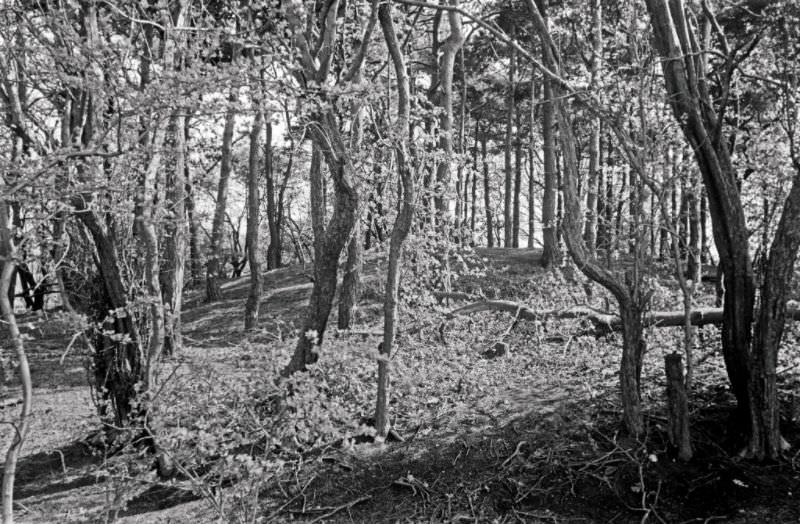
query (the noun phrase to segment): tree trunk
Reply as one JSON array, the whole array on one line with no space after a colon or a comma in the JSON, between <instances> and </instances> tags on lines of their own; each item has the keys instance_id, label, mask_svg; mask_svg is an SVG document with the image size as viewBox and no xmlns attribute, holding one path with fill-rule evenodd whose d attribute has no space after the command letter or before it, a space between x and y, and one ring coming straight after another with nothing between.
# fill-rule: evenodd
<instances>
[{"instance_id":1,"label":"tree trunk","mask_svg":"<svg viewBox=\"0 0 800 524\"><path fill-rule=\"evenodd\" d=\"M313 117L317 125L312 127L312 137L320 154L324 156L333 184L335 194L333 214L320 239L315 238L314 281L307 315L292 359L282 372L286 376L305 369L307 365L315 363L318 359L318 353L316 349L322 342L337 286L337 276L339 256L350 238L357 220L358 194L351 175L352 170L339 129L339 125L331 108L327 108Z\"/></svg>"},{"instance_id":2,"label":"tree trunk","mask_svg":"<svg viewBox=\"0 0 800 524\"><path fill-rule=\"evenodd\" d=\"M542 107L542 127L544 174L544 188L542 206L542 229L543 245L542 264L546 269L558 264L560 257L558 243L556 210L557 202L557 180L555 152L555 117L552 82L549 78L545 77L543 82L544 100ZM546 24L546 14L543 9L542 14ZM540 2L541 9L544 2Z\"/></svg>"},{"instance_id":3,"label":"tree trunk","mask_svg":"<svg viewBox=\"0 0 800 524\"><path fill-rule=\"evenodd\" d=\"M515 156L515 167L514 190L513 207L512 230L512 247L519 248L520 220L520 201L522 185L522 165L523 161L522 154L522 142L519 136L521 125L519 112L516 113L516 121L517 135L514 146Z\"/></svg>"},{"instance_id":4,"label":"tree trunk","mask_svg":"<svg viewBox=\"0 0 800 524\"><path fill-rule=\"evenodd\" d=\"M174 139L175 164L168 181L167 199L170 206L170 217L165 226L165 266L161 273L162 291L165 310L165 327L164 354L170 356L182 349L181 321L182 299L184 280L186 245L186 167L185 116L176 112L173 116L170 125Z\"/></svg>"},{"instance_id":5,"label":"tree trunk","mask_svg":"<svg viewBox=\"0 0 800 524\"><path fill-rule=\"evenodd\" d=\"M262 287L261 267L259 257L259 210L260 206L259 183L259 161L260 137L264 122L264 112L257 107L250 134L250 142L247 181L247 214L246 241L250 271L248 294L245 306L244 329L248 331L257 328L259 315ZM271 125L268 129L268 145L271 141Z\"/></svg>"},{"instance_id":6,"label":"tree trunk","mask_svg":"<svg viewBox=\"0 0 800 524\"><path fill-rule=\"evenodd\" d=\"M515 85L516 63L517 59L516 54L516 50L512 50L510 59L510 63L508 77L508 90L506 100L506 110L504 154L504 247L508 248L513 246L513 212L512 208L513 204L512 197L513 189L513 167L512 152L514 136L513 132L515 108ZM512 38L515 34L515 30L512 27Z\"/></svg>"},{"instance_id":7,"label":"tree trunk","mask_svg":"<svg viewBox=\"0 0 800 524\"><path fill-rule=\"evenodd\" d=\"M486 217L487 247L491 248L494 247L494 231L493 216L491 204L490 178L489 175L489 164L487 154L487 133L485 129L481 138L481 152L483 172L484 205Z\"/></svg>"},{"instance_id":8,"label":"tree trunk","mask_svg":"<svg viewBox=\"0 0 800 524\"><path fill-rule=\"evenodd\" d=\"M586 203L587 211L584 238L590 253L594 253L596 248L597 226L597 194L601 190L600 181L601 177L599 160L600 152L600 117L596 115L591 118L591 132L589 140L589 171L587 183L587 196ZM600 0L592 0L593 20L592 57L590 71L590 91L597 91L602 64L603 43L602 28L602 4Z\"/></svg>"},{"instance_id":9,"label":"tree trunk","mask_svg":"<svg viewBox=\"0 0 800 524\"><path fill-rule=\"evenodd\" d=\"M5 322L9 341L15 352L18 373L22 388L22 405L18 419L13 422L14 434L6 452L2 485L2 502L3 524L13 524L13 498L16 468L19 455L28 434L32 404L32 384L30 371L22 337L17 324L13 308L13 302L9 301L6 292L0 292L0 313ZM8 221L8 206L4 199L0 198L0 290L4 291L10 287L15 265L15 249ZM3 190L4 182L0 176L0 190Z\"/></svg>"},{"instance_id":10,"label":"tree trunk","mask_svg":"<svg viewBox=\"0 0 800 524\"><path fill-rule=\"evenodd\" d=\"M234 131L236 120L236 106L238 102L238 88L231 88L228 108L226 112L222 143L220 176L218 184L217 195L208 255L206 281L206 302L220 301L222 297L220 281L222 268L222 243L224 234L228 192L233 160L232 148Z\"/></svg>"},{"instance_id":11,"label":"tree trunk","mask_svg":"<svg viewBox=\"0 0 800 524\"><path fill-rule=\"evenodd\" d=\"M688 399L684 378L682 357L680 353L674 352L664 356L667 385L669 435L671 447L677 452L678 458L683 461L691 460L693 453L691 444Z\"/></svg>"},{"instance_id":12,"label":"tree trunk","mask_svg":"<svg viewBox=\"0 0 800 524\"><path fill-rule=\"evenodd\" d=\"M641 435L645 429L641 409L641 402L639 394L642 362L645 349L645 343L643 335L642 310L631 303L620 303L620 315L622 322L622 335L623 341L622 356L620 366L620 384L623 409L623 420L628 431L635 436Z\"/></svg>"},{"instance_id":13,"label":"tree trunk","mask_svg":"<svg viewBox=\"0 0 800 524\"><path fill-rule=\"evenodd\" d=\"M546 97L558 119L560 144L564 163L562 192L564 200L564 217L562 230L567 247L575 263L588 278L602 285L616 298L619 305L623 329L623 351L620 375L622 401L626 428L636 438L644 432L638 389L644 345L642 316L647 302L641 291L642 283L634 272L625 276L625 282L621 282L617 275L599 265L589 251L583 239L582 210L576 187L579 176L576 143L571 120L561 100L562 90L558 84L551 84L550 92L546 92ZM528 0L527 5L532 15L534 28L541 40L544 66L560 75L560 62L557 48L553 42L542 9L544 2Z\"/></svg>"},{"instance_id":14,"label":"tree trunk","mask_svg":"<svg viewBox=\"0 0 800 524\"><path fill-rule=\"evenodd\" d=\"M161 169L161 158L166 132L166 121L154 114L140 116L141 128L140 145L147 156L147 163L141 176L135 200L134 214L135 230L143 250L144 275L146 294L146 300L149 305L149 339L144 364L142 393L150 392L154 384L157 362L163 350L165 334L165 315L160 280L160 253L155 221L157 213L156 209L158 176ZM142 90L150 83L150 60L143 58L139 76ZM149 34L145 37L149 47L152 43L152 38Z\"/></svg>"},{"instance_id":15,"label":"tree trunk","mask_svg":"<svg viewBox=\"0 0 800 524\"><path fill-rule=\"evenodd\" d=\"M398 87L398 121L397 126L400 132L395 149L398 173L400 178L402 191L402 203L391 235L387 280L384 302L384 319L383 342L381 346L378 364L378 392L376 404L376 428L378 436L385 437L389 429L388 411L389 365L396 331L398 300L403 246L413 222L415 203L414 178L408 158L408 145L410 112L409 83L403 56L395 33L390 4L384 3L379 6L379 17L389 52L394 64Z\"/></svg>"},{"instance_id":16,"label":"tree trunk","mask_svg":"<svg viewBox=\"0 0 800 524\"><path fill-rule=\"evenodd\" d=\"M646 0L655 36L654 42L661 57L665 83L672 109L688 143L694 152L706 188L715 241L726 286L722 335L722 348L733 391L743 415L751 412L750 404L748 362L752 336L751 329L755 299L755 286L749 251L748 235L745 216L737 185L736 174L731 162L727 137L723 136L722 127L714 108L714 102L705 82L707 74L706 55L698 49L696 30L687 18L682 0L672 0L669 5L662 0ZM763 447L759 452L768 453Z\"/></svg>"},{"instance_id":17,"label":"tree trunk","mask_svg":"<svg viewBox=\"0 0 800 524\"><path fill-rule=\"evenodd\" d=\"M440 106L442 110L439 132L440 136L439 145L445 159L437 164L435 195L434 201L436 213L443 224L448 224L450 219L449 202L447 195L449 188L454 153L453 126L453 79L455 59L465 40L462 28L461 14L455 11L447 11L447 17L450 33L439 49L441 53L439 65L439 80L441 84L441 91ZM452 0L451 4L458 7L458 0Z\"/></svg>"},{"instance_id":18,"label":"tree trunk","mask_svg":"<svg viewBox=\"0 0 800 524\"><path fill-rule=\"evenodd\" d=\"M700 226L700 198L698 198L699 188L699 184L694 174L692 174L692 179L690 182L689 193L687 197L688 219L688 242L686 272L688 278L695 282L699 281L702 269L700 259L701 249Z\"/></svg>"},{"instance_id":19,"label":"tree trunk","mask_svg":"<svg viewBox=\"0 0 800 524\"><path fill-rule=\"evenodd\" d=\"M471 194L470 198L471 202L470 225L470 235L471 245L474 245L475 241L476 221L477 193L477 180L479 171L478 160L478 149L480 129L480 121L476 118L475 129L475 133L473 149L472 175L471 178Z\"/></svg>"},{"instance_id":20,"label":"tree trunk","mask_svg":"<svg viewBox=\"0 0 800 524\"><path fill-rule=\"evenodd\" d=\"M337 327L340 329L351 329L353 322L353 314L360 295L360 283L363 263L362 250L362 246L360 240L360 223L357 219L352 234L348 242L347 255L339 298L338 309Z\"/></svg>"},{"instance_id":21,"label":"tree trunk","mask_svg":"<svg viewBox=\"0 0 800 524\"><path fill-rule=\"evenodd\" d=\"M535 204L536 200L535 181L535 169L534 160L536 144L535 140L536 106L536 88L534 71L532 69L530 83L530 98L529 131L528 160L529 165L528 182L528 239L527 243L529 250L535 247Z\"/></svg>"},{"instance_id":22,"label":"tree trunk","mask_svg":"<svg viewBox=\"0 0 800 524\"><path fill-rule=\"evenodd\" d=\"M193 285L199 285L202 280L202 265L200 247L200 228L195 209L194 184L189 167L189 163L185 161L186 201L186 210L189 232L189 251L191 280ZM189 117L187 116L184 123L184 141L188 148L190 134Z\"/></svg>"},{"instance_id":23,"label":"tree trunk","mask_svg":"<svg viewBox=\"0 0 800 524\"><path fill-rule=\"evenodd\" d=\"M266 186L267 216L269 233L269 243L267 253L267 270L278 269L281 265L280 255L282 250L281 241L280 220L278 213L279 204L276 200L272 136L272 122L268 119L265 123L266 133L266 142L264 150L264 167Z\"/></svg>"}]
</instances>

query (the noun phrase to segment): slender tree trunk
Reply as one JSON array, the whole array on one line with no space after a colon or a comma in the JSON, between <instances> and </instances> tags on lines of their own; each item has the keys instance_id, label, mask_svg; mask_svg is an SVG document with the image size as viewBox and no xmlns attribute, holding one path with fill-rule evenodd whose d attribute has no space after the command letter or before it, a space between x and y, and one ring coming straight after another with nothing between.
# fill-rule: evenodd
<instances>
[{"instance_id":1,"label":"slender tree trunk","mask_svg":"<svg viewBox=\"0 0 800 524\"><path fill-rule=\"evenodd\" d=\"M536 113L535 109L536 105L536 94L535 75L532 69L530 83L530 99L529 130L528 159L529 166L528 181L528 238L527 243L529 250L535 247L535 203L536 202L534 153L536 145L535 140L535 133Z\"/></svg>"},{"instance_id":2,"label":"slender tree trunk","mask_svg":"<svg viewBox=\"0 0 800 524\"><path fill-rule=\"evenodd\" d=\"M165 328L164 353L171 356L182 349L181 321L182 299L184 281L186 242L186 170L185 116L176 112L173 116L170 125L173 134L175 166L169 178L167 196L170 207L170 220L166 222L165 258L166 264L161 274L163 301L165 309Z\"/></svg>"},{"instance_id":3,"label":"slender tree trunk","mask_svg":"<svg viewBox=\"0 0 800 524\"><path fill-rule=\"evenodd\" d=\"M480 121L476 117L475 128L475 134L473 148L472 176L471 179L471 199L470 228L470 234L471 243L473 246L475 241L476 221L477 193L477 182L479 170L478 158L478 154L480 127Z\"/></svg>"},{"instance_id":4,"label":"slender tree trunk","mask_svg":"<svg viewBox=\"0 0 800 524\"><path fill-rule=\"evenodd\" d=\"M322 161L322 155L319 147L316 143L312 142L312 155L311 159L309 180L310 196L309 198L315 260L320 256L323 250L325 231L326 207L324 196Z\"/></svg>"},{"instance_id":5,"label":"slender tree trunk","mask_svg":"<svg viewBox=\"0 0 800 524\"><path fill-rule=\"evenodd\" d=\"M189 234L189 249L191 281L193 285L199 285L202 280L202 264L200 248L200 229L196 213L194 193L194 184L188 162L185 162L186 200L186 213L188 222ZM190 134L189 117L187 116L184 123L184 141L188 148Z\"/></svg>"},{"instance_id":6,"label":"slender tree trunk","mask_svg":"<svg viewBox=\"0 0 800 524\"><path fill-rule=\"evenodd\" d=\"M272 138L272 123L268 118L265 123L266 135L266 139L264 161L264 167L266 186L267 216L269 233L269 244L267 252L267 269L272 270L280 267L280 253L282 249L281 243L280 218L278 215L279 206L276 198Z\"/></svg>"},{"instance_id":7,"label":"slender tree trunk","mask_svg":"<svg viewBox=\"0 0 800 524\"><path fill-rule=\"evenodd\" d=\"M262 282L261 267L259 257L259 210L260 206L259 183L259 158L260 138L264 122L264 113L259 107L256 112L250 133L250 142L247 181L247 213L246 240L250 273L248 292L245 308L244 331L252 330L258 327L258 322L262 288ZM271 136L268 136L268 145L271 141ZM271 126L267 132L271 135Z\"/></svg>"},{"instance_id":8,"label":"slender tree trunk","mask_svg":"<svg viewBox=\"0 0 800 524\"><path fill-rule=\"evenodd\" d=\"M6 292L0 292L0 312L6 325L4 329L8 331L8 339L14 351L17 362L17 370L22 388L22 405L19 417L13 424L14 432L6 454L3 472L2 495L3 524L13 524L13 500L15 477L17 462L21 449L28 435L32 405L32 384L30 371L22 337L17 324L13 308L13 302L9 301ZM15 266L15 249L8 221L8 207L6 202L0 197L0 290L6 290L10 285ZM0 176L0 194L3 194L4 182Z\"/></svg>"},{"instance_id":9,"label":"slender tree trunk","mask_svg":"<svg viewBox=\"0 0 800 524\"><path fill-rule=\"evenodd\" d=\"M448 21L450 34L440 47L441 55L439 66L439 79L441 83L441 104L442 112L440 124L440 148L444 156L444 160L438 163L436 172L435 203L436 213L444 225L450 221L449 200L447 193L449 188L454 152L453 127L453 76L456 55L463 45L465 38L462 29L461 15L455 11L448 11L446 15ZM452 0L451 4L458 7L458 0Z\"/></svg>"},{"instance_id":10,"label":"slender tree trunk","mask_svg":"<svg viewBox=\"0 0 800 524\"><path fill-rule=\"evenodd\" d=\"M690 180L689 194L687 195L688 221L688 243L686 273L688 277L696 283L700 280L702 269L700 259L701 249L700 226L700 213L699 182L693 173L691 182Z\"/></svg>"},{"instance_id":11,"label":"slender tree trunk","mask_svg":"<svg viewBox=\"0 0 800 524\"><path fill-rule=\"evenodd\" d=\"M508 248L513 246L513 212L512 208L513 204L513 165L512 152L514 136L513 132L515 108L515 98L516 54L516 50L512 50L509 69L508 80L508 91L506 101L505 139L504 144L504 225L504 247ZM512 38L515 34L515 30L512 28Z\"/></svg>"},{"instance_id":12,"label":"slender tree trunk","mask_svg":"<svg viewBox=\"0 0 800 524\"><path fill-rule=\"evenodd\" d=\"M218 185L216 203L207 261L206 288L206 302L220 301L222 297L220 281L222 266L222 243L224 234L228 192L233 160L232 148L234 131L236 120L236 106L238 102L238 88L231 88L229 99L229 104L226 114L223 133L221 167Z\"/></svg>"},{"instance_id":13,"label":"slender tree trunk","mask_svg":"<svg viewBox=\"0 0 800 524\"><path fill-rule=\"evenodd\" d=\"M542 129L544 168L544 188L542 206L542 228L543 244L542 265L548 269L559 262L556 208L557 204L557 179L555 151L555 119L552 82L546 76L543 81L544 99L542 107ZM543 16L547 24L546 13L542 9ZM543 9L543 2L539 2L539 7Z\"/></svg>"},{"instance_id":14,"label":"slender tree trunk","mask_svg":"<svg viewBox=\"0 0 800 524\"><path fill-rule=\"evenodd\" d=\"M516 118L516 126L518 135L515 140L514 146L515 156L515 166L514 189L512 226L512 247L519 248L520 220L520 204L522 184L522 165L523 161L522 154L522 142L519 136L521 125L520 116L517 111Z\"/></svg>"},{"instance_id":15,"label":"slender tree trunk","mask_svg":"<svg viewBox=\"0 0 800 524\"><path fill-rule=\"evenodd\" d=\"M529 149L528 154L529 171L528 176L528 228L527 245L529 249L535 248L535 203L536 199L535 184L534 154L532 149Z\"/></svg>"},{"instance_id":16,"label":"slender tree trunk","mask_svg":"<svg viewBox=\"0 0 800 524\"><path fill-rule=\"evenodd\" d=\"M587 183L587 211L584 237L591 254L596 250L597 224L597 194L601 189L600 182L601 178L599 157L600 153L600 116L593 116L590 123L591 131L589 142L589 171ZM592 0L593 18L593 31L590 90L597 91L602 64L603 43L602 28L602 0Z\"/></svg>"},{"instance_id":17,"label":"slender tree trunk","mask_svg":"<svg viewBox=\"0 0 800 524\"><path fill-rule=\"evenodd\" d=\"M459 118L458 153L463 157L465 153L465 140L466 122L467 118L466 111L467 92L464 53L463 47L458 51L461 88L459 104ZM462 243L463 227L465 224L465 220L462 216L465 212L467 207L466 188L467 184L464 175L464 163L463 160L458 163L456 182L456 195L457 195L455 208L456 226L459 230L457 235L458 241Z\"/></svg>"},{"instance_id":18,"label":"slender tree trunk","mask_svg":"<svg viewBox=\"0 0 800 524\"><path fill-rule=\"evenodd\" d=\"M487 247L491 248L494 247L494 231L493 216L491 204L491 197L489 171L489 166L487 154L487 134L485 130L481 138L481 152L483 172L484 205L486 217Z\"/></svg>"},{"instance_id":19,"label":"slender tree trunk","mask_svg":"<svg viewBox=\"0 0 800 524\"><path fill-rule=\"evenodd\" d=\"M710 262L710 247L708 233L708 204L705 187L701 184L700 209L700 243L701 247L700 256L701 264L708 263Z\"/></svg>"},{"instance_id":20,"label":"slender tree trunk","mask_svg":"<svg viewBox=\"0 0 800 524\"><path fill-rule=\"evenodd\" d=\"M385 437L389 429L388 410L389 366L396 330L398 302L403 245L412 226L415 206L415 196L414 179L408 157L408 145L410 112L409 82L404 61L393 25L391 10L391 4L385 3L379 7L379 17L389 52L394 64L398 87L398 127L400 132L395 149L397 167L402 189L402 203L391 235L387 280L384 304L384 327L378 367L378 391L376 407L376 429L379 437Z\"/></svg>"},{"instance_id":21,"label":"slender tree trunk","mask_svg":"<svg viewBox=\"0 0 800 524\"><path fill-rule=\"evenodd\" d=\"M149 305L149 339L144 368L144 381L141 392L150 392L155 380L156 364L163 350L165 334L165 315L160 280L160 254L158 236L155 225L158 177L161 167L161 158L166 132L166 121L155 114L140 117L142 128L140 144L147 154L147 160L135 199L134 217L137 235L143 248L145 286ZM151 82L150 61L146 57L142 62L140 72L142 90ZM152 44L152 35L146 35L148 46Z\"/></svg>"}]
</instances>

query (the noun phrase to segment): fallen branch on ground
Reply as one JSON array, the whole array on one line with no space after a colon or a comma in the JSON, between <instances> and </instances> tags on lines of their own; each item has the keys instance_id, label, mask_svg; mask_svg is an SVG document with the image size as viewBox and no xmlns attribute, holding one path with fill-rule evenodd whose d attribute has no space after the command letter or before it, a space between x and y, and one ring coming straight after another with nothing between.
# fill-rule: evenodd
<instances>
[{"instance_id":1,"label":"fallen branch on ground","mask_svg":"<svg viewBox=\"0 0 800 524\"><path fill-rule=\"evenodd\" d=\"M464 315L484 311L501 311L515 314L520 320L535 321L541 321L553 318L560 319L585 319L592 323L594 333L598 335L622 330L622 323L620 317L615 314L599 310L588 306L579 306L558 310L535 310L526 305L511 301L503 300L484 300L469 304L451 311L447 316L451 318L457 315ZM648 327L679 327L684 325L684 311L653 311L646 314L644 318L644 325ZM690 315L691 325L700 326L712 324L721 324L723 319L723 308L699 308L692 311ZM800 320L800 307L791 303L787 309L786 318L793 320Z\"/></svg>"}]
</instances>

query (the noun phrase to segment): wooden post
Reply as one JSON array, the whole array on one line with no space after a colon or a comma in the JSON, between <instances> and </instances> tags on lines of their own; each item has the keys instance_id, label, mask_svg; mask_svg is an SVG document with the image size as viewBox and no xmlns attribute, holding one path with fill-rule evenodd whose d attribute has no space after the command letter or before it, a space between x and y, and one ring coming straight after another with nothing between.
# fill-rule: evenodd
<instances>
[{"instance_id":1,"label":"wooden post","mask_svg":"<svg viewBox=\"0 0 800 524\"><path fill-rule=\"evenodd\" d=\"M688 400L684 379L682 357L680 353L674 352L665 356L665 368L667 383L668 418L670 443L677 452L678 458L683 461L691 460L693 454L690 435Z\"/></svg>"}]
</instances>

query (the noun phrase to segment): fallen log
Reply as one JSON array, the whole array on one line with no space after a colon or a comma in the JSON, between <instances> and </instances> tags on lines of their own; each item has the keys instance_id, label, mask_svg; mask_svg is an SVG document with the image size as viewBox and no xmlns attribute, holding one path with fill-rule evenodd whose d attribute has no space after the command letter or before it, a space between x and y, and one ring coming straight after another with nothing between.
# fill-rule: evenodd
<instances>
[{"instance_id":1,"label":"fallen log","mask_svg":"<svg viewBox=\"0 0 800 524\"><path fill-rule=\"evenodd\" d=\"M541 321L553 318L560 319L585 319L592 323L596 334L602 334L614 331L621 331L622 323L618 315L593 308L589 306L575 306L570 308L558 310L536 310L524 304L505 300L482 300L464 306L451 311L448 316L464 315L484 311L500 311L514 314L520 319L530 321ZM683 311L651 311L644 316L644 326L649 327L676 327L683 326L685 315ZM723 315L723 308L697 308L690 313L690 320L692 325L699 326L722 323ZM786 319L800 320L800 305L792 301L787 308Z\"/></svg>"}]
</instances>

